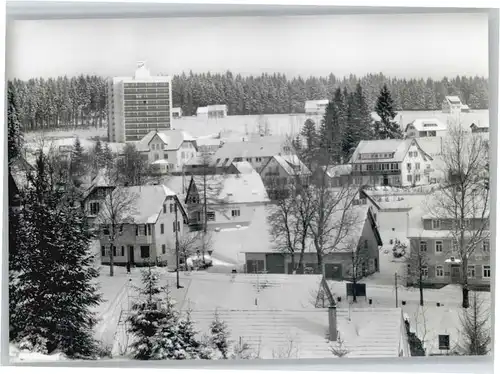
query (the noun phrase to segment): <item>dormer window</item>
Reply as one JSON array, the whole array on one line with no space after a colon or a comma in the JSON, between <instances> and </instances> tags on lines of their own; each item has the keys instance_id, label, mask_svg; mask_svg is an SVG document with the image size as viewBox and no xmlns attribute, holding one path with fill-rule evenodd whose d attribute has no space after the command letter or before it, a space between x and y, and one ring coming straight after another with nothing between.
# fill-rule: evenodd
<instances>
[{"instance_id":1,"label":"dormer window","mask_svg":"<svg viewBox=\"0 0 500 374\"><path fill-rule=\"evenodd\" d=\"M440 222L441 224L440 220L434 219L431 222L432 228L433 230L437 230L441 228Z\"/></svg>"}]
</instances>

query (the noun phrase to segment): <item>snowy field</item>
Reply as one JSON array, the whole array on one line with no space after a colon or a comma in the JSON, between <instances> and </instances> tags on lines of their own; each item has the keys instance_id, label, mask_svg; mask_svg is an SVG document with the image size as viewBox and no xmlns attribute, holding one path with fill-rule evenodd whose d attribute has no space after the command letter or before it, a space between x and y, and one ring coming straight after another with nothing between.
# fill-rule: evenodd
<instances>
[{"instance_id":1,"label":"snowy field","mask_svg":"<svg viewBox=\"0 0 500 374\"><path fill-rule=\"evenodd\" d=\"M308 116L304 114L278 114L265 116L251 115L228 116L224 118L212 119L197 117L185 117L173 120L172 125L173 129L185 130L195 137L200 137L223 132L225 136L232 138L240 137L248 133L256 132L259 124L263 118L267 121L272 134L277 135L295 134L299 132ZM107 137L107 128L102 128L98 129L92 128L90 129L77 129L43 132L44 137L55 137L68 138L79 137L82 139L90 139L98 136L104 139ZM448 115L439 111L400 111L395 119L405 125L418 118L430 118L435 117L446 123ZM473 122L483 124L489 123L489 110L478 110L468 113L460 113L460 120L464 127L468 129ZM28 142L40 137L41 132L32 132L25 135ZM313 115L312 119L319 125L321 117Z\"/></svg>"}]
</instances>

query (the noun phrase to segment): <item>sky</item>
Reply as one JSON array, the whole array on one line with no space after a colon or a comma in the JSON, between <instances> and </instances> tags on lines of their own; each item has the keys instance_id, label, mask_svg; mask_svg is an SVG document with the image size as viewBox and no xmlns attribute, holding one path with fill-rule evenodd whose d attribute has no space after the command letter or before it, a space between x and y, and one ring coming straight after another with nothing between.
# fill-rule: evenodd
<instances>
[{"instance_id":1,"label":"sky","mask_svg":"<svg viewBox=\"0 0 500 374\"><path fill-rule=\"evenodd\" d=\"M152 74L178 74L182 72L223 72L227 70L244 75L277 72L292 76L327 75L331 72L338 76L381 72L387 75L406 78L427 77L438 79L443 77L488 75L488 20L485 14L409 14L405 15L359 15L259 17L132 19L110 20L45 20L13 21L7 27L7 77L24 79L65 75L92 74L108 76L132 76L138 61L145 61Z\"/></svg>"}]
</instances>

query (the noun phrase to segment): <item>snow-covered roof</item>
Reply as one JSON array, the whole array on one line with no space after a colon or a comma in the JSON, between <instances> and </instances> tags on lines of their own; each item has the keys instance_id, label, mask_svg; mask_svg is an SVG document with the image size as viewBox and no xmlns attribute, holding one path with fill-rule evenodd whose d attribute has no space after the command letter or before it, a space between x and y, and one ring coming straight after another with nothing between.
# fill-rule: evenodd
<instances>
[{"instance_id":1,"label":"snow-covered roof","mask_svg":"<svg viewBox=\"0 0 500 374\"><path fill-rule=\"evenodd\" d=\"M208 112L208 107L198 107L196 113L197 115L202 114L207 114Z\"/></svg>"},{"instance_id":2,"label":"snow-covered roof","mask_svg":"<svg viewBox=\"0 0 500 374\"><path fill-rule=\"evenodd\" d=\"M416 119L409 124L407 126L405 131L409 131L408 130L411 125L415 130L420 131L446 131L447 129L447 125L438 119L436 118L422 118L420 119Z\"/></svg>"},{"instance_id":3,"label":"snow-covered roof","mask_svg":"<svg viewBox=\"0 0 500 374\"><path fill-rule=\"evenodd\" d=\"M232 163L238 171L242 174L254 173L256 171L255 170L251 164L249 162L245 161L241 161L239 162L234 162Z\"/></svg>"},{"instance_id":4,"label":"snow-covered roof","mask_svg":"<svg viewBox=\"0 0 500 374\"><path fill-rule=\"evenodd\" d=\"M223 104L218 104L216 105L208 105L207 108L208 111L227 111L227 105Z\"/></svg>"},{"instance_id":5,"label":"snow-covered roof","mask_svg":"<svg viewBox=\"0 0 500 374\"><path fill-rule=\"evenodd\" d=\"M143 152L149 151L149 145L156 135L161 139L166 146L166 150L178 150L181 146L183 142L194 142L197 140L195 138L185 131L181 130L171 130L155 131L153 130L144 136L140 141L136 143L136 147L138 151Z\"/></svg>"},{"instance_id":6,"label":"snow-covered roof","mask_svg":"<svg viewBox=\"0 0 500 374\"><path fill-rule=\"evenodd\" d=\"M393 161L394 162L402 162L410 147L414 144L422 150L422 152L426 153L420 146L416 139L386 139L382 140L364 140L360 141L353 154L349 163L356 162L365 162L369 161L376 162L380 162L381 158L371 159L360 159L359 156L363 154L390 154L394 153L394 157L384 158L381 159ZM430 155L426 155L431 159Z\"/></svg>"},{"instance_id":7,"label":"snow-covered roof","mask_svg":"<svg viewBox=\"0 0 500 374\"><path fill-rule=\"evenodd\" d=\"M173 107L171 111L173 112L180 113L182 112L182 108L180 107Z\"/></svg>"},{"instance_id":8,"label":"snow-covered roof","mask_svg":"<svg viewBox=\"0 0 500 374\"><path fill-rule=\"evenodd\" d=\"M168 165L169 163L169 161L164 159L160 159L155 161L151 164L156 165Z\"/></svg>"},{"instance_id":9,"label":"snow-covered roof","mask_svg":"<svg viewBox=\"0 0 500 374\"><path fill-rule=\"evenodd\" d=\"M305 107L306 111L310 109L313 110L319 109L318 108L318 106L326 106L330 100L324 99L320 100L309 100L305 102Z\"/></svg>"},{"instance_id":10,"label":"snow-covered roof","mask_svg":"<svg viewBox=\"0 0 500 374\"><path fill-rule=\"evenodd\" d=\"M235 158L239 157L243 158L260 157L270 157L281 154L283 147L282 139L275 139L271 140L262 138L257 139L259 140L240 142L228 142L226 143L216 151L215 155L219 162L224 163L225 159L229 159L231 161Z\"/></svg>"},{"instance_id":11,"label":"snow-covered roof","mask_svg":"<svg viewBox=\"0 0 500 374\"><path fill-rule=\"evenodd\" d=\"M327 340L329 322L327 309L289 310L264 309L256 307L249 309L240 309L236 310L218 309L217 313L220 320L224 321L227 325L232 337L236 339L240 338L254 350L258 350L262 359L268 359L275 358L279 351L288 352L291 348L291 358L336 358L330 348L332 343ZM337 330L347 352L346 357L350 358L399 357L401 348L400 343L404 332L402 314L399 308L371 308L367 309L337 309ZM214 319L214 310L194 310L190 313L198 331L208 331L211 323Z\"/></svg>"},{"instance_id":12,"label":"snow-covered roof","mask_svg":"<svg viewBox=\"0 0 500 374\"><path fill-rule=\"evenodd\" d=\"M481 124L480 123L476 124L477 123L472 123L470 127L471 128L475 128L488 129L489 127L489 123L485 123Z\"/></svg>"},{"instance_id":13,"label":"snow-covered roof","mask_svg":"<svg viewBox=\"0 0 500 374\"><path fill-rule=\"evenodd\" d=\"M350 164L347 164L343 165L339 165L327 167L326 171L326 175L330 178L337 177L345 175L350 175L352 170L352 165ZM325 170L325 166L324 166L320 168L324 171Z\"/></svg>"},{"instance_id":14,"label":"snow-covered roof","mask_svg":"<svg viewBox=\"0 0 500 374\"><path fill-rule=\"evenodd\" d=\"M461 101L459 97L457 96L446 96L445 98L449 103L454 104L461 104Z\"/></svg>"},{"instance_id":15,"label":"snow-covered roof","mask_svg":"<svg viewBox=\"0 0 500 374\"><path fill-rule=\"evenodd\" d=\"M146 185L144 186L122 187L117 187L113 193L116 196L123 195L132 197L132 202L127 213L128 218L124 221L139 224L155 224L162 210L164 201L168 197L174 197L177 195L167 187L163 185Z\"/></svg>"},{"instance_id":16,"label":"snow-covered roof","mask_svg":"<svg viewBox=\"0 0 500 374\"><path fill-rule=\"evenodd\" d=\"M272 156L276 161L284 170L288 175L293 176L304 176L311 175L310 171L305 164L301 161L297 155L291 155L288 154L284 155L278 155Z\"/></svg>"},{"instance_id":17,"label":"snow-covered roof","mask_svg":"<svg viewBox=\"0 0 500 374\"><path fill-rule=\"evenodd\" d=\"M207 190L207 200L208 204L235 203L246 203L269 202L269 198L260 175L256 172L242 174L212 175L206 178ZM203 191L204 185L204 176L193 176L193 181L196 186L198 191ZM203 198L203 194L200 192L200 198Z\"/></svg>"}]
</instances>

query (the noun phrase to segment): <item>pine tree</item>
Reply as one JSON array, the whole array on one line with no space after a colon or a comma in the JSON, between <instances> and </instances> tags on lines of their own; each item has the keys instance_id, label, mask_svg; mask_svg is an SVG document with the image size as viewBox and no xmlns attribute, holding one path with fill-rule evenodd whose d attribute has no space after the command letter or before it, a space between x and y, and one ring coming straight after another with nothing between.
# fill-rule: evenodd
<instances>
[{"instance_id":1,"label":"pine tree","mask_svg":"<svg viewBox=\"0 0 500 374\"><path fill-rule=\"evenodd\" d=\"M461 324L461 336L462 334L461 344L459 344L459 354L467 355L471 356L486 355L489 353L491 340L491 320L489 310L485 306L483 301L479 297L478 293L473 293L471 307L463 311L460 318Z\"/></svg>"},{"instance_id":2,"label":"pine tree","mask_svg":"<svg viewBox=\"0 0 500 374\"><path fill-rule=\"evenodd\" d=\"M229 353L230 345L229 338L230 334L227 325L224 321L220 320L219 315L215 312L215 317L213 322L211 323L210 330L211 338L210 340L213 347L218 350L221 355L223 359L229 359Z\"/></svg>"},{"instance_id":3,"label":"pine tree","mask_svg":"<svg viewBox=\"0 0 500 374\"><path fill-rule=\"evenodd\" d=\"M122 180L122 183L127 186L133 186L142 185L148 172L148 165L136 148L134 144L127 143L124 148L124 154L122 158L118 160L117 169L118 167L118 174Z\"/></svg>"},{"instance_id":4,"label":"pine tree","mask_svg":"<svg viewBox=\"0 0 500 374\"><path fill-rule=\"evenodd\" d=\"M402 139L402 132L397 121L393 121L397 114L394 109L394 103L387 85L384 84L381 90L375 106L375 110L381 120L375 122L375 136L379 139Z\"/></svg>"},{"instance_id":5,"label":"pine tree","mask_svg":"<svg viewBox=\"0 0 500 374\"><path fill-rule=\"evenodd\" d=\"M26 192L18 218L17 239L12 243L17 247L9 249L13 254L10 259L11 289L13 300L19 300L16 306L11 304L10 317L10 338L22 347L48 354L58 350L73 358L95 358L97 347L92 330L96 322L95 314L91 311L101 300L95 282L98 272L93 266L94 258L90 250L91 235L82 210L74 205L72 199L63 191L52 185L48 172L48 158L39 151L34 174L29 176L30 184Z\"/></svg>"}]
</instances>

